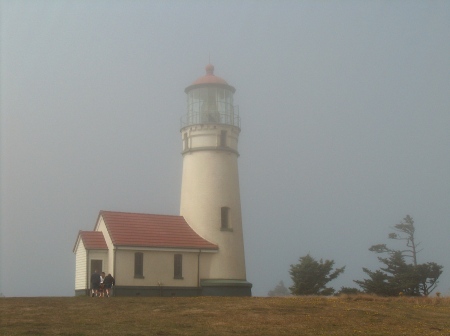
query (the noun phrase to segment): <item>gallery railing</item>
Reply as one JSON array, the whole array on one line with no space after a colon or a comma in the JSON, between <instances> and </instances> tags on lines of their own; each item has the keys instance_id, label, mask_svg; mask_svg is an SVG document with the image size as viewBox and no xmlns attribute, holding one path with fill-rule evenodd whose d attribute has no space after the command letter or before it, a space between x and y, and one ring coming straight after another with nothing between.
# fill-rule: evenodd
<instances>
[{"instance_id":1,"label":"gallery railing","mask_svg":"<svg viewBox=\"0 0 450 336\"><path fill-rule=\"evenodd\" d=\"M189 112L181 118L181 128L192 125L201 124L225 124L235 126L240 128L240 119L238 106L235 106L232 112L224 112L222 113L216 110L216 111Z\"/></svg>"}]
</instances>

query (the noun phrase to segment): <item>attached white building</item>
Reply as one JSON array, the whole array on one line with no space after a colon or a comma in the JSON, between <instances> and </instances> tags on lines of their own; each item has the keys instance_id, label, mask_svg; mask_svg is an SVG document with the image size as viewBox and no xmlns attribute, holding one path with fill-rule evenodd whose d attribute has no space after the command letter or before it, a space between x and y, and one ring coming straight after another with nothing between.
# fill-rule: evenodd
<instances>
[{"instance_id":1,"label":"attached white building","mask_svg":"<svg viewBox=\"0 0 450 336\"><path fill-rule=\"evenodd\" d=\"M181 216L174 216L119 212L101 211L93 231L80 231L73 250L76 256L76 268L75 291L77 295L86 295L90 287L90 275L96 270L112 274L116 280L115 295L163 295L172 296L201 295L200 280L209 277L209 266L211 255L218 253L218 247L197 235Z\"/></svg>"}]
</instances>

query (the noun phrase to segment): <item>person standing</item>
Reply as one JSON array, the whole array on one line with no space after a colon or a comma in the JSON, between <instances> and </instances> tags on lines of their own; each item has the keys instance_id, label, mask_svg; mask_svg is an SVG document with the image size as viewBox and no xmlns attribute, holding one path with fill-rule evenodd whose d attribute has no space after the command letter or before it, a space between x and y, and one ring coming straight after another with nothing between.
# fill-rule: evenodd
<instances>
[{"instance_id":1,"label":"person standing","mask_svg":"<svg viewBox=\"0 0 450 336\"><path fill-rule=\"evenodd\" d=\"M91 297L98 296L98 291L100 287L101 279L101 277L97 270L94 270L96 271L92 274L90 279L91 283Z\"/></svg>"},{"instance_id":2,"label":"person standing","mask_svg":"<svg viewBox=\"0 0 450 336\"><path fill-rule=\"evenodd\" d=\"M108 297L110 297L111 293L111 289L115 284L115 280L110 273L104 279L103 283L107 298Z\"/></svg>"},{"instance_id":3,"label":"person standing","mask_svg":"<svg viewBox=\"0 0 450 336\"><path fill-rule=\"evenodd\" d=\"M105 291L104 286L105 272L101 272L100 281L99 291L99 295L97 296L101 297L104 297Z\"/></svg>"}]
</instances>

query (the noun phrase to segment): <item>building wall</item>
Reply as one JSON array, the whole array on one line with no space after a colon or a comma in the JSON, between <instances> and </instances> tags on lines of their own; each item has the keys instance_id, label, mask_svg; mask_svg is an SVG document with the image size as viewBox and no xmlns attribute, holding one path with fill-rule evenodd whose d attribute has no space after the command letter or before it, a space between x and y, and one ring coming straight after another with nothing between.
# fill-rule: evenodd
<instances>
[{"instance_id":1,"label":"building wall","mask_svg":"<svg viewBox=\"0 0 450 336\"><path fill-rule=\"evenodd\" d=\"M87 289L87 272L86 257L87 255L86 250L83 243L81 239L79 239L78 245L75 253L76 257L75 266L75 290Z\"/></svg>"},{"instance_id":2,"label":"building wall","mask_svg":"<svg viewBox=\"0 0 450 336\"><path fill-rule=\"evenodd\" d=\"M200 280L204 279L208 279L213 277L211 273L211 263L214 257L217 253L218 252L214 253L201 253L200 258Z\"/></svg>"},{"instance_id":3,"label":"building wall","mask_svg":"<svg viewBox=\"0 0 450 336\"><path fill-rule=\"evenodd\" d=\"M113 277L115 277L114 262L114 246L107 230L103 217L100 217L95 229L95 231L99 231L103 232L104 237L108 248L108 254L107 263L108 264L103 267L108 271L105 271L106 274L111 273Z\"/></svg>"},{"instance_id":4,"label":"building wall","mask_svg":"<svg viewBox=\"0 0 450 336\"><path fill-rule=\"evenodd\" d=\"M183 287L198 287L198 253L194 252L161 251L129 250L122 250L120 249L116 251L116 270L115 274L116 286L160 286ZM143 274L144 278L134 278L134 264L136 252L143 252ZM182 254L182 273L183 279L174 279L174 254Z\"/></svg>"}]
</instances>

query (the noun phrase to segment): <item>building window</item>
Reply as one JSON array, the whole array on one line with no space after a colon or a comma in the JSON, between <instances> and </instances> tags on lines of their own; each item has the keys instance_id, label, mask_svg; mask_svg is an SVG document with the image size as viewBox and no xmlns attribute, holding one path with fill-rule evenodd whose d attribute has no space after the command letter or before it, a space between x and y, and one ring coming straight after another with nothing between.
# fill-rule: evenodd
<instances>
[{"instance_id":1,"label":"building window","mask_svg":"<svg viewBox=\"0 0 450 336\"><path fill-rule=\"evenodd\" d=\"M221 230L230 230L229 219L229 210L231 210L227 207L222 207L221 210Z\"/></svg>"},{"instance_id":2,"label":"building window","mask_svg":"<svg viewBox=\"0 0 450 336\"><path fill-rule=\"evenodd\" d=\"M226 146L227 132L228 131L222 130L220 136L220 145L221 147L225 147Z\"/></svg>"},{"instance_id":3,"label":"building window","mask_svg":"<svg viewBox=\"0 0 450 336\"><path fill-rule=\"evenodd\" d=\"M143 253L141 252L136 252L135 255L134 275L135 278L144 278L143 273Z\"/></svg>"},{"instance_id":4,"label":"building window","mask_svg":"<svg viewBox=\"0 0 450 336\"><path fill-rule=\"evenodd\" d=\"M174 257L174 279L183 279L182 272L182 254L175 254Z\"/></svg>"}]
</instances>

